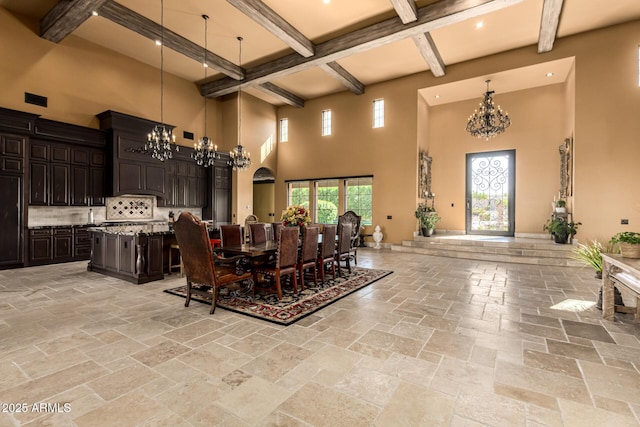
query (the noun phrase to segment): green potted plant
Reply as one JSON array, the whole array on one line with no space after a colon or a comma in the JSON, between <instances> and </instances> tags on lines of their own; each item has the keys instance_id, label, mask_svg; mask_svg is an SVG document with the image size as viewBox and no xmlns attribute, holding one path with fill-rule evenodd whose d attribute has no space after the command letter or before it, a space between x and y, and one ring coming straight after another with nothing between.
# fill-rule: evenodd
<instances>
[{"instance_id":1,"label":"green potted plant","mask_svg":"<svg viewBox=\"0 0 640 427\"><path fill-rule=\"evenodd\" d=\"M417 208L415 212L415 216L419 219L421 231L423 236L427 237L432 235L435 229L436 225L441 219L433 207L429 207L424 203L420 203Z\"/></svg>"},{"instance_id":2,"label":"green potted plant","mask_svg":"<svg viewBox=\"0 0 640 427\"><path fill-rule=\"evenodd\" d=\"M560 199L555 202L555 211L558 213L565 213L566 211L566 201L562 199Z\"/></svg>"},{"instance_id":3,"label":"green potted plant","mask_svg":"<svg viewBox=\"0 0 640 427\"><path fill-rule=\"evenodd\" d=\"M547 222L542 228L552 234L556 243L565 244L569 242L577 232L578 226L582 224L579 222L568 222L563 218L559 217L555 217L547 221Z\"/></svg>"},{"instance_id":4,"label":"green potted plant","mask_svg":"<svg viewBox=\"0 0 640 427\"><path fill-rule=\"evenodd\" d=\"M621 256L628 258L640 258L640 233L636 232L619 232L611 238L610 243L619 245Z\"/></svg>"},{"instance_id":5,"label":"green potted plant","mask_svg":"<svg viewBox=\"0 0 640 427\"><path fill-rule=\"evenodd\" d=\"M593 267L595 271L595 278L602 279L602 256L603 248L600 242L596 240L592 240L589 244L580 244L572 250L571 258L584 264Z\"/></svg>"}]
</instances>

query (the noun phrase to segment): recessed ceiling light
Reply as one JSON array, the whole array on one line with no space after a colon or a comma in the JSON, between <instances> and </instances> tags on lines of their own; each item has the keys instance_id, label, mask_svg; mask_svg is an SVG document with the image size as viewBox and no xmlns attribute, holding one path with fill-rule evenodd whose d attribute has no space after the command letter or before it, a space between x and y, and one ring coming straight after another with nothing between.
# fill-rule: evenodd
<instances>
[{"instance_id":1,"label":"recessed ceiling light","mask_svg":"<svg viewBox=\"0 0 640 427\"><path fill-rule=\"evenodd\" d=\"M477 30L478 29L479 29L483 27L484 25L482 21L478 21L480 22L477 22L475 26Z\"/></svg>"},{"instance_id":2,"label":"recessed ceiling light","mask_svg":"<svg viewBox=\"0 0 640 427\"><path fill-rule=\"evenodd\" d=\"M330 0L323 0L324 5L325 4L329 4L330 2Z\"/></svg>"},{"instance_id":3,"label":"recessed ceiling light","mask_svg":"<svg viewBox=\"0 0 640 427\"><path fill-rule=\"evenodd\" d=\"M208 64L207 63L203 63L203 67L208 68Z\"/></svg>"},{"instance_id":4,"label":"recessed ceiling light","mask_svg":"<svg viewBox=\"0 0 640 427\"><path fill-rule=\"evenodd\" d=\"M551 77L555 74L552 72L548 72L547 74L546 72L546 77Z\"/></svg>"},{"instance_id":5,"label":"recessed ceiling light","mask_svg":"<svg viewBox=\"0 0 640 427\"><path fill-rule=\"evenodd\" d=\"M437 99L441 98L440 97L440 95L435 95L434 97Z\"/></svg>"},{"instance_id":6,"label":"recessed ceiling light","mask_svg":"<svg viewBox=\"0 0 640 427\"><path fill-rule=\"evenodd\" d=\"M157 46L161 46L162 44L160 40L156 40L155 43Z\"/></svg>"},{"instance_id":7,"label":"recessed ceiling light","mask_svg":"<svg viewBox=\"0 0 640 427\"><path fill-rule=\"evenodd\" d=\"M93 11L92 14L94 16L98 16L98 12L97 11Z\"/></svg>"}]
</instances>

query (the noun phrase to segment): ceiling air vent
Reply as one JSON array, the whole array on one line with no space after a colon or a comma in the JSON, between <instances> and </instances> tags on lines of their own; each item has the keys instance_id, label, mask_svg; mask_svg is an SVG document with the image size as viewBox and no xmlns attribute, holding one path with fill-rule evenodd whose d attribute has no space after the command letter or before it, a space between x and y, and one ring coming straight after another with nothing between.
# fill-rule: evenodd
<instances>
[{"instance_id":1,"label":"ceiling air vent","mask_svg":"<svg viewBox=\"0 0 640 427\"><path fill-rule=\"evenodd\" d=\"M184 139L193 140L194 138L194 133L186 131L183 131L183 137Z\"/></svg>"},{"instance_id":2,"label":"ceiling air vent","mask_svg":"<svg viewBox=\"0 0 640 427\"><path fill-rule=\"evenodd\" d=\"M26 92L25 93L25 103L36 105L43 107L47 107L48 100L47 97L42 96Z\"/></svg>"}]
</instances>

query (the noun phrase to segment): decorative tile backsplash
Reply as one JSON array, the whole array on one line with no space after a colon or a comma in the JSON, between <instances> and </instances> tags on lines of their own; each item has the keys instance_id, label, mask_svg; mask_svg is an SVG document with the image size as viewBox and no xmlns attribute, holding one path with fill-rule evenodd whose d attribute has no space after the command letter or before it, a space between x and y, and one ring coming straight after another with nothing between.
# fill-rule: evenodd
<instances>
[{"instance_id":1,"label":"decorative tile backsplash","mask_svg":"<svg viewBox=\"0 0 640 427\"><path fill-rule=\"evenodd\" d=\"M133 220L154 219L153 210L155 200L155 196L149 196L134 195L130 196L120 196L106 199L106 220Z\"/></svg>"}]
</instances>

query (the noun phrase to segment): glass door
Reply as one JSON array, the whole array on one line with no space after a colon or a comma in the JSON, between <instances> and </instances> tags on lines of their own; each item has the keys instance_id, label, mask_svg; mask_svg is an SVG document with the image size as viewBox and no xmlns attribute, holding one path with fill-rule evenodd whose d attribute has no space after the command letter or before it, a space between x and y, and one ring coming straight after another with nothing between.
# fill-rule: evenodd
<instances>
[{"instance_id":1,"label":"glass door","mask_svg":"<svg viewBox=\"0 0 640 427\"><path fill-rule=\"evenodd\" d=\"M508 236L514 236L515 223L515 150L506 150L493 152L471 153L466 154L466 234L474 234Z\"/></svg>"}]
</instances>

